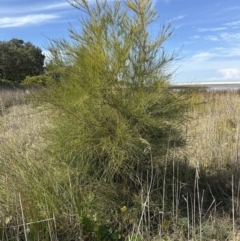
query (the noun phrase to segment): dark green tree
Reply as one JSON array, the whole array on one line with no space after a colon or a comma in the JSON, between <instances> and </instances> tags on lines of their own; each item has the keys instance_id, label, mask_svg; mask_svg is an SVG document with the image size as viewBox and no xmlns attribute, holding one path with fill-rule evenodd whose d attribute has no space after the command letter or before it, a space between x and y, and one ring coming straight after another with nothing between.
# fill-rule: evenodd
<instances>
[{"instance_id":1,"label":"dark green tree","mask_svg":"<svg viewBox=\"0 0 240 241\"><path fill-rule=\"evenodd\" d=\"M22 40L17 39L13 39L9 41L0 41L0 79L5 79L15 83L20 83L24 80L26 76L35 76L43 73L44 67L44 61L45 57L42 53L42 50L31 43L26 41L26 43Z\"/></svg>"}]
</instances>

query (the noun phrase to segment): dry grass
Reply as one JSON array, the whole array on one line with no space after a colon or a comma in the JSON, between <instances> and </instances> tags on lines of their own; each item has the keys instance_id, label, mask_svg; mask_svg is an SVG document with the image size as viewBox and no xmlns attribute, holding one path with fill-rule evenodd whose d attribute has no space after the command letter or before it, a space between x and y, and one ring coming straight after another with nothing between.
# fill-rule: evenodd
<instances>
[{"instance_id":1,"label":"dry grass","mask_svg":"<svg viewBox=\"0 0 240 241\"><path fill-rule=\"evenodd\" d=\"M240 96L238 92L229 91L225 92L217 91L213 92L203 92L194 94L192 101L196 103L204 103L195 105L190 114L192 118L187 127L187 134L188 140L185 152L175 153L175 160L176 172L169 178L167 173L164 185L166 197L172 191L172 195L165 204L165 219L159 225L159 235L151 239L156 241L171 240L209 240L213 241L222 240L240 240L240 207L239 203L240 197L239 153L240 111ZM71 200L71 180L68 180L68 169L51 163L51 159L46 160L42 152L46 143L41 137L42 130L49 122L48 113L40 111L29 104L22 102L3 110L0 120L0 227L1 240L19 240L25 236L32 240L57 240L62 240L60 234L64 232L64 228L69 233L69 237L76 234L75 227L80 231L79 220L75 223L77 204ZM142 240L141 235L128 235L127 241ZM188 169L178 166L183 154ZM13 93L2 92L2 96L13 96ZM62 185L67 183L69 185L64 187ZM184 181L180 176L184 176Z\"/></svg>"},{"instance_id":2,"label":"dry grass","mask_svg":"<svg viewBox=\"0 0 240 241\"><path fill-rule=\"evenodd\" d=\"M41 133L48 120L46 112L39 111L26 101L26 94L24 90L18 90L6 89L1 91L1 97L3 101L2 110L0 117L0 234L2 235L1 240L10 240L14 238L17 240L21 238L24 219L20 211L23 210L27 215L30 209L31 209L26 201L26 197L30 191L31 185L34 185L30 178L26 179L25 173L33 174L31 173L36 170L36 165L39 165L38 161L41 157L41 152L45 146L45 142L41 137ZM36 222L39 221L39 214L36 206L35 210L37 218ZM33 205L34 198L29 195L29 200ZM23 204L21 197L22 195L24 197ZM36 178L39 178L36 172Z\"/></svg>"},{"instance_id":3,"label":"dry grass","mask_svg":"<svg viewBox=\"0 0 240 241\"><path fill-rule=\"evenodd\" d=\"M240 146L239 138L240 132L240 98L239 91L230 90L228 91L202 91L193 95L193 102L198 103L192 110L190 114L192 118L187 127L187 136L188 138L186 156L190 166L194 167L195 171L195 180L192 180L194 186L190 192L190 198L192 198L192 205L189 209L192 216L191 223L195 227L196 220L202 232L199 233L198 239L202 240L211 237L209 240L239 240L239 232L240 228L239 224L240 212L239 204L240 176L239 170L240 162L240 158L239 154ZM216 224L222 226L216 228Z\"/></svg>"},{"instance_id":4,"label":"dry grass","mask_svg":"<svg viewBox=\"0 0 240 241\"><path fill-rule=\"evenodd\" d=\"M240 145L239 139L240 131L240 96L238 92L234 91L217 91L213 92L210 92L196 96L199 102L205 101L205 103L201 104L194 108L191 114L193 119L188 127L188 148L189 158L192 164L196 166L201 166L207 169L211 172L220 169L225 168L231 165L238 164L240 156L238 152Z\"/></svg>"},{"instance_id":5,"label":"dry grass","mask_svg":"<svg viewBox=\"0 0 240 241\"><path fill-rule=\"evenodd\" d=\"M36 149L40 150L39 142L41 138L40 135L42 128L46 123L48 119L47 115L41 112L39 107L34 107L30 104L29 99L30 90L25 89L21 88L20 89L8 88L4 88L0 89L0 130L1 128L0 137L1 144L0 149L0 157L3 152L3 148L16 145L16 149L20 152L26 153L31 150Z\"/></svg>"},{"instance_id":6,"label":"dry grass","mask_svg":"<svg viewBox=\"0 0 240 241\"><path fill-rule=\"evenodd\" d=\"M11 87L4 87L0 86L0 115L2 115L6 114L8 108L12 106L21 105L27 102L26 95L27 92L28 94L28 91L22 88L23 89L18 89Z\"/></svg>"}]
</instances>

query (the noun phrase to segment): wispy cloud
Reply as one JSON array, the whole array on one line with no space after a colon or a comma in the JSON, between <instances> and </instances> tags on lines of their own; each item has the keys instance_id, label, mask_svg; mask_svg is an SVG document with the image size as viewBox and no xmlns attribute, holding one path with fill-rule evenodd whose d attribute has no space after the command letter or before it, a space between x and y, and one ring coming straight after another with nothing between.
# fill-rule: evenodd
<instances>
[{"instance_id":1,"label":"wispy cloud","mask_svg":"<svg viewBox=\"0 0 240 241\"><path fill-rule=\"evenodd\" d=\"M237 10L237 12L240 8L239 4L238 6L232 6L225 9L225 11L233 11Z\"/></svg>"},{"instance_id":2,"label":"wispy cloud","mask_svg":"<svg viewBox=\"0 0 240 241\"><path fill-rule=\"evenodd\" d=\"M199 39L200 37L200 35L193 35L195 36L190 36L190 39L195 40Z\"/></svg>"},{"instance_id":3,"label":"wispy cloud","mask_svg":"<svg viewBox=\"0 0 240 241\"><path fill-rule=\"evenodd\" d=\"M239 21L235 21L223 24L226 26L234 27L239 25L240 27L240 19Z\"/></svg>"},{"instance_id":4,"label":"wispy cloud","mask_svg":"<svg viewBox=\"0 0 240 241\"><path fill-rule=\"evenodd\" d=\"M226 27L217 27L213 28L198 28L198 31L201 32L207 32L210 31L208 32L216 31L220 31L225 30L228 28Z\"/></svg>"},{"instance_id":5,"label":"wispy cloud","mask_svg":"<svg viewBox=\"0 0 240 241\"><path fill-rule=\"evenodd\" d=\"M43 6L39 9L42 10L50 10L54 9L65 8L65 7L71 5L69 3L65 2L64 3L52 4L45 6Z\"/></svg>"},{"instance_id":6,"label":"wispy cloud","mask_svg":"<svg viewBox=\"0 0 240 241\"><path fill-rule=\"evenodd\" d=\"M219 41L219 37L215 35L208 35L203 37L205 38L203 39L207 40L215 42L215 41Z\"/></svg>"},{"instance_id":7,"label":"wispy cloud","mask_svg":"<svg viewBox=\"0 0 240 241\"><path fill-rule=\"evenodd\" d=\"M188 15L180 15L178 16L173 18L171 21L175 21L180 20L186 17Z\"/></svg>"},{"instance_id":8,"label":"wispy cloud","mask_svg":"<svg viewBox=\"0 0 240 241\"><path fill-rule=\"evenodd\" d=\"M39 5L33 4L31 4L23 6L18 6L18 7L14 9L9 7L1 8L0 11L1 15L4 16L10 16L18 14L35 13L37 12L40 13L44 11L52 11L56 10L65 9L69 6L70 8L70 4L66 2L61 2L63 3L44 5L37 4Z\"/></svg>"},{"instance_id":9,"label":"wispy cloud","mask_svg":"<svg viewBox=\"0 0 240 241\"><path fill-rule=\"evenodd\" d=\"M201 52L192 56L192 60L200 62L201 61L207 61L216 56L214 53L206 52Z\"/></svg>"},{"instance_id":10,"label":"wispy cloud","mask_svg":"<svg viewBox=\"0 0 240 241\"><path fill-rule=\"evenodd\" d=\"M28 25L38 24L54 19L58 18L59 16L55 14L38 14L34 15L31 15L15 17L5 17L0 19L0 28L19 27L20 27Z\"/></svg>"},{"instance_id":11,"label":"wispy cloud","mask_svg":"<svg viewBox=\"0 0 240 241\"><path fill-rule=\"evenodd\" d=\"M224 40L228 42L234 42L236 43L240 41L240 32L236 33L234 33L224 32L220 34L220 37Z\"/></svg>"},{"instance_id":12,"label":"wispy cloud","mask_svg":"<svg viewBox=\"0 0 240 241\"><path fill-rule=\"evenodd\" d=\"M223 79L229 79L227 80L235 79L239 79L240 77L240 69L234 68L229 68L225 69L219 69L217 72L221 74Z\"/></svg>"}]
</instances>

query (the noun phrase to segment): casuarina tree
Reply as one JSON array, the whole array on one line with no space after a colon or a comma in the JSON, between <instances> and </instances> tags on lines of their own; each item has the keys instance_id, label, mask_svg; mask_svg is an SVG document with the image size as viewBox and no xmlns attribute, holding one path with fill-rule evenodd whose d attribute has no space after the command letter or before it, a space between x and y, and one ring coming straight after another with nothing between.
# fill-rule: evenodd
<instances>
[{"instance_id":1,"label":"casuarina tree","mask_svg":"<svg viewBox=\"0 0 240 241\"><path fill-rule=\"evenodd\" d=\"M52 62L60 68L67 66L67 72L57 85L53 85L42 94L39 99L50 106L55 114L54 123L47 132L47 137L50 142L48 150L57 161L65 162L71 169L70 175L71 183L77 203L90 202L94 203L91 209L86 212L88 217L101 222L108 220L114 223L116 212L122 207L129 210L126 215L133 217L131 223L137 222L136 217L143 221L141 217L142 208L141 203L145 200L152 201L152 206L148 202L148 212L149 218L162 204L162 198L155 192L161 190L163 167L166 155L172 148L184 145L183 126L186 120L187 105L184 97L179 91L175 91L170 88L169 81L171 77L169 66L175 58L175 54L167 53L164 48L164 43L172 34L172 29L170 24L162 26L158 34L152 34L158 28L156 22L158 18L153 6L153 1L149 0L99 1L75 0L70 3L82 12L80 32L70 29L70 37L72 41L62 40L55 40L50 47ZM151 219L145 218L143 222L147 222Z\"/></svg>"}]
</instances>

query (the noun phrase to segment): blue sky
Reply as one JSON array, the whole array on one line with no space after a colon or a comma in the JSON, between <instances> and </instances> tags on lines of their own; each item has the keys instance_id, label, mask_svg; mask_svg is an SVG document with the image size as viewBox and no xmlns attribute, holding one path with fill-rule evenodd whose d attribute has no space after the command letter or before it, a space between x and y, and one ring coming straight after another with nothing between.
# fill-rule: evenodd
<instances>
[{"instance_id":1,"label":"blue sky","mask_svg":"<svg viewBox=\"0 0 240 241\"><path fill-rule=\"evenodd\" d=\"M167 41L165 47L170 52L180 50L178 60L174 62L172 68L176 70L172 82L179 82L218 81L240 81L240 0L155 0L154 3L160 17L157 23L155 23L151 31L157 31L158 26L160 30L162 24L171 21L173 22L174 32L173 36ZM67 37L70 24L76 29L80 26L78 20L80 16L81 12L71 6L64 0L43 0L39 1L35 0L0 0L0 41L7 41L13 38L17 38L31 42L45 51L48 45L48 39Z\"/></svg>"}]
</instances>

